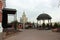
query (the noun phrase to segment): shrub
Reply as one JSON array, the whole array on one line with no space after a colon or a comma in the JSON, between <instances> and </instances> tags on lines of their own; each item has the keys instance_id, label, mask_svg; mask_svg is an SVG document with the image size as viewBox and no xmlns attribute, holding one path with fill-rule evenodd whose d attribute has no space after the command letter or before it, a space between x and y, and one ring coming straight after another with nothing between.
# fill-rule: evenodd
<instances>
[{"instance_id":1,"label":"shrub","mask_svg":"<svg viewBox=\"0 0 60 40\"><path fill-rule=\"evenodd\" d=\"M45 25L46 26L44 22L42 25L43 29L45 29Z\"/></svg>"},{"instance_id":2,"label":"shrub","mask_svg":"<svg viewBox=\"0 0 60 40\"><path fill-rule=\"evenodd\" d=\"M59 23L58 28L60 28L60 24Z\"/></svg>"},{"instance_id":3,"label":"shrub","mask_svg":"<svg viewBox=\"0 0 60 40\"><path fill-rule=\"evenodd\" d=\"M54 28L58 28L58 24L56 22L54 25Z\"/></svg>"}]
</instances>

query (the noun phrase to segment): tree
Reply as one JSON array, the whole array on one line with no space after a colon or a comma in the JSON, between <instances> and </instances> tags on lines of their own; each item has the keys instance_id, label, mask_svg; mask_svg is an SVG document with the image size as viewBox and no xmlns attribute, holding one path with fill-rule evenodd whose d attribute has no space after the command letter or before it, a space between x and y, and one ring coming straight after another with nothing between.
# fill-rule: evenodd
<instances>
[{"instance_id":1,"label":"tree","mask_svg":"<svg viewBox=\"0 0 60 40\"><path fill-rule=\"evenodd\" d=\"M58 24L56 22L54 25L54 28L58 28Z\"/></svg>"},{"instance_id":2,"label":"tree","mask_svg":"<svg viewBox=\"0 0 60 40\"><path fill-rule=\"evenodd\" d=\"M45 25L46 26L44 22L42 25L43 29L45 29Z\"/></svg>"},{"instance_id":3,"label":"tree","mask_svg":"<svg viewBox=\"0 0 60 40\"><path fill-rule=\"evenodd\" d=\"M12 24L14 24L14 29L17 30L18 22L17 20L13 21Z\"/></svg>"},{"instance_id":4,"label":"tree","mask_svg":"<svg viewBox=\"0 0 60 40\"><path fill-rule=\"evenodd\" d=\"M59 23L58 28L60 28L60 24Z\"/></svg>"}]
</instances>

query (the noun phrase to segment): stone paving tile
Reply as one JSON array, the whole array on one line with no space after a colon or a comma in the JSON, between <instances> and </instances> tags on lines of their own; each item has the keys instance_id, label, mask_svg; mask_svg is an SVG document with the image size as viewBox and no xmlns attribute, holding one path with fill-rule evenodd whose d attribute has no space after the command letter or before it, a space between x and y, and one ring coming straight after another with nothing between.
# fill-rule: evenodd
<instances>
[{"instance_id":1,"label":"stone paving tile","mask_svg":"<svg viewBox=\"0 0 60 40\"><path fill-rule=\"evenodd\" d=\"M19 32L19 33L13 36L6 39L4 40L60 40L60 33L56 32L52 32L51 30L41 30L31 29L27 29L25 30L21 30L24 32Z\"/></svg>"}]
</instances>

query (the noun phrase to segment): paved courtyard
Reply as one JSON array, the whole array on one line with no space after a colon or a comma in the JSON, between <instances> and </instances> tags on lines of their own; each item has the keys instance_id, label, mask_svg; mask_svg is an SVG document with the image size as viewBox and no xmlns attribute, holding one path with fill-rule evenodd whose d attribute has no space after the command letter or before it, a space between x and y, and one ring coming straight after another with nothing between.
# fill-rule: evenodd
<instances>
[{"instance_id":1,"label":"paved courtyard","mask_svg":"<svg viewBox=\"0 0 60 40\"><path fill-rule=\"evenodd\" d=\"M58 32L53 32L50 30L43 30L31 29L26 29L22 30L22 32L20 32L15 35L13 35L13 36L6 39L4 40L60 40L60 33Z\"/></svg>"}]
</instances>

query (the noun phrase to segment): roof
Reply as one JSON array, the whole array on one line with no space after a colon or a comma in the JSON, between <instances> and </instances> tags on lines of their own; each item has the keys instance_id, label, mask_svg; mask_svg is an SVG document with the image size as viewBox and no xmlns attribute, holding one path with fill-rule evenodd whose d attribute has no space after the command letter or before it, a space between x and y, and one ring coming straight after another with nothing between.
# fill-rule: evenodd
<instances>
[{"instance_id":1,"label":"roof","mask_svg":"<svg viewBox=\"0 0 60 40\"><path fill-rule=\"evenodd\" d=\"M53 18L49 15L44 13L42 14L40 14L37 18L37 20L46 20L51 19Z\"/></svg>"},{"instance_id":2,"label":"roof","mask_svg":"<svg viewBox=\"0 0 60 40\"><path fill-rule=\"evenodd\" d=\"M3 8L3 10L1 10L5 13L10 14L16 14L14 13L18 10L9 8Z\"/></svg>"}]
</instances>

